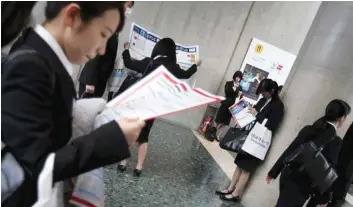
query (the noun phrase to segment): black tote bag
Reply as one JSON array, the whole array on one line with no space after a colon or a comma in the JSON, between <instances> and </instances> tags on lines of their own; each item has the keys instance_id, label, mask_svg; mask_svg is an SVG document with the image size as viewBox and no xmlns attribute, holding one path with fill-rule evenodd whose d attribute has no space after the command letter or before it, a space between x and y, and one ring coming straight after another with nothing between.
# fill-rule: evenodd
<instances>
[{"instance_id":1,"label":"black tote bag","mask_svg":"<svg viewBox=\"0 0 353 207\"><path fill-rule=\"evenodd\" d=\"M227 133L220 141L220 142L219 146L223 149L238 153L241 153L242 151L241 149L248 135L249 131L244 129L232 128L230 128Z\"/></svg>"},{"instance_id":2,"label":"black tote bag","mask_svg":"<svg viewBox=\"0 0 353 207\"><path fill-rule=\"evenodd\" d=\"M324 146L334 138L332 138L327 142L319 147L312 141L303 144L296 149L292 154L285 158L284 163L286 166L295 167L297 171L302 172L310 178L311 182L311 187L317 191L321 194L325 192L335 181L338 177L336 172L328 161L322 153Z\"/></svg>"}]
</instances>

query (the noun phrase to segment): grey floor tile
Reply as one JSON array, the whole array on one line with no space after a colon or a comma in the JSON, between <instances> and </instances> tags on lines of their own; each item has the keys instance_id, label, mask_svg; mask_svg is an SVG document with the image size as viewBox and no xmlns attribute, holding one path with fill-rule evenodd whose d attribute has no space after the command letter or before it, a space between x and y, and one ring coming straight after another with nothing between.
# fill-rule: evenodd
<instances>
[{"instance_id":1,"label":"grey floor tile","mask_svg":"<svg viewBox=\"0 0 353 207\"><path fill-rule=\"evenodd\" d=\"M127 172L121 173L116 171L116 165L110 166L105 169L106 198L105 202L105 206L109 207L122 206L126 207L161 206L189 206L212 207L221 206L225 207L230 206L240 207L241 205L227 202L223 202L213 193L216 189L221 188L227 185L229 180L225 174L209 154L193 135L191 131L186 129L165 123L166 122L156 121L150 136L149 148L142 176L140 178L136 178L131 174L136 163L136 149L132 150L132 159L130 159Z\"/></svg>"}]
</instances>

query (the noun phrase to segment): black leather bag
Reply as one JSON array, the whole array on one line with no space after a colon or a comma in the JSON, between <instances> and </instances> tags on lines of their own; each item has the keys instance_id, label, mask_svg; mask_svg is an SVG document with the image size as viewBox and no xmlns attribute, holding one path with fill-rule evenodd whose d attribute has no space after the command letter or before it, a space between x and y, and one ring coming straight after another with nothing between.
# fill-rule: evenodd
<instances>
[{"instance_id":1,"label":"black leather bag","mask_svg":"<svg viewBox=\"0 0 353 207\"><path fill-rule=\"evenodd\" d=\"M210 124L207 127L205 134L205 138L209 141L213 142L217 137L216 134L217 132L217 128L215 127Z\"/></svg>"},{"instance_id":2,"label":"black leather bag","mask_svg":"<svg viewBox=\"0 0 353 207\"><path fill-rule=\"evenodd\" d=\"M300 146L290 155L283 161L286 166L295 167L296 170L303 173L309 177L311 182L311 187L317 191L321 194L325 192L335 181L338 177L336 172L328 161L322 153L322 151L325 145L333 139L330 139L329 141L319 147L312 141L305 143Z\"/></svg>"},{"instance_id":3,"label":"black leather bag","mask_svg":"<svg viewBox=\"0 0 353 207\"><path fill-rule=\"evenodd\" d=\"M220 141L220 142L219 146L223 149L238 153L242 153L243 152L241 149L250 131L243 129L234 128L230 128L227 133Z\"/></svg>"}]
</instances>

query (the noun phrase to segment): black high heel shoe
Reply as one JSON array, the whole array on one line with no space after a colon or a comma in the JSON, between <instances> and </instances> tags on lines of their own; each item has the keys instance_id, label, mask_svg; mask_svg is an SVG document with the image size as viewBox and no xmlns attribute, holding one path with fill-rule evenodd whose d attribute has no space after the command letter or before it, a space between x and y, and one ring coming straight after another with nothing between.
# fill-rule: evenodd
<instances>
[{"instance_id":1,"label":"black high heel shoe","mask_svg":"<svg viewBox=\"0 0 353 207\"><path fill-rule=\"evenodd\" d=\"M226 190L216 190L215 194L216 193L218 195L227 195L231 194L234 190L224 189ZM225 191L227 192L222 192Z\"/></svg>"},{"instance_id":2,"label":"black high heel shoe","mask_svg":"<svg viewBox=\"0 0 353 207\"><path fill-rule=\"evenodd\" d=\"M125 172L127 170L127 166L125 165L118 164L117 169L121 172Z\"/></svg>"},{"instance_id":3,"label":"black high heel shoe","mask_svg":"<svg viewBox=\"0 0 353 207\"><path fill-rule=\"evenodd\" d=\"M136 169L134 169L134 174L136 177L140 177L142 173L142 170Z\"/></svg>"},{"instance_id":4,"label":"black high heel shoe","mask_svg":"<svg viewBox=\"0 0 353 207\"><path fill-rule=\"evenodd\" d=\"M232 196L231 198L226 197L226 195L221 195L220 198L221 199L225 201L238 202L240 201L240 197L238 196L233 196L232 194L228 194Z\"/></svg>"}]
</instances>

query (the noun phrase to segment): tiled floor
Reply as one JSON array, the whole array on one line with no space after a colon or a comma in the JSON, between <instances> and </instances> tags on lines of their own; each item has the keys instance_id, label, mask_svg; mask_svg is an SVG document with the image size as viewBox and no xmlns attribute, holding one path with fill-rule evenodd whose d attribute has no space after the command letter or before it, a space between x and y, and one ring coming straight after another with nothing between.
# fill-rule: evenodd
<instances>
[{"instance_id":1,"label":"tiled floor","mask_svg":"<svg viewBox=\"0 0 353 207\"><path fill-rule=\"evenodd\" d=\"M200 207L233 206L238 207L242 205L227 202L223 202L213 193L216 189L221 188L227 185L229 181L228 177L211 156L194 136L190 130L171 125L160 121L156 121L150 136L149 149L142 176L138 178L133 177L132 172L136 162L136 149L132 150L133 157L130 161L128 171L124 173L116 172L116 166L107 167L105 171L106 195L105 206L110 207L114 207L123 206L127 207L158 206L191 206Z\"/></svg>"},{"instance_id":2,"label":"tiled floor","mask_svg":"<svg viewBox=\"0 0 353 207\"><path fill-rule=\"evenodd\" d=\"M189 130L160 121L156 121L150 135L149 149L146 160L142 176L138 179L131 174L136 163L136 149L132 149L132 157L129 161L129 167L126 173L117 172L116 165L105 168L106 197L105 202L105 207L147 207L151 206L156 207L162 206L201 207L216 207L220 206L225 207L229 206L240 207L243 205L227 202L223 202L213 193L216 189L221 188L227 185L235 167L234 162L234 156L225 151L220 149L217 142L208 142L196 133ZM347 202L341 207L353 207L352 205Z\"/></svg>"}]
</instances>

